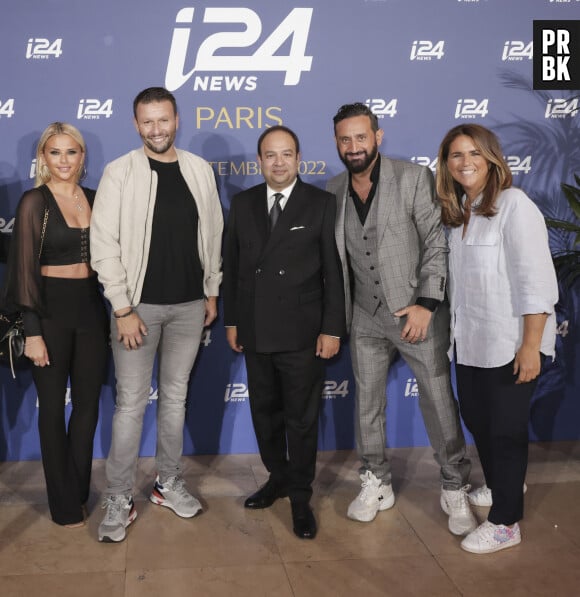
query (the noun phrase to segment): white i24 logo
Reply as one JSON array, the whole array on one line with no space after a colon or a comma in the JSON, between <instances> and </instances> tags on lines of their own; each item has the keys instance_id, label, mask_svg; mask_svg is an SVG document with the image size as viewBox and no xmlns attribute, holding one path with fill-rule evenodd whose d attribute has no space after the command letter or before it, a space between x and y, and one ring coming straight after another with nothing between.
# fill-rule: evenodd
<instances>
[{"instance_id":1,"label":"white i24 logo","mask_svg":"<svg viewBox=\"0 0 580 597\"><path fill-rule=\"evenodd\" d=\"M413 42L410 56L410 60L431 60L433 57L439 60L443 58L444 54L444 41L439 41L434 44L433 42L426 40L416 41Z\"/></svg>"},{"instance_id":2,"label":"white i24 logo","mask_svg":"<svg viewBox=\"0 0 580 597\"><path fill-rule=\"evenodd\" d=\"M579 110L579 100L576 98L568 100L561 98L557 98L553 99L548 99L545 114L545 118L556 118L575 117Z\"/></svg>"},{"instance_id":3,"label":"white i24 logo","mask_svg":"<svg viewBox=\"0 0 580 597\"><path fill-rule=\"evenodd\" d=\"M223 72L272 71L285 72L284 85L298 85L302 71L311 71L312 56L305 56L306 48L313 8L294 8L286 17L252 54L242 55L225 55L223 51L228 48L248 48L259 41L262 31L262 24L259 16L253 10L246 8L229 8L207 7L204 12L203 23L240 24L246 28L242 31L225 31L209 35L199 46L194 66L189 72L184 72L191 31L189 27L175 27L173 34L166 74L165 85L168 90L174 91L184 85L195 72ZM187 25L193 23L195 9L191 7L180 9L176 18L176 25ZM277 51L291 38L288 55L280 55Z\"/></svg>"},{"instance_id":4,"label":"white i24 logo","mask_svg":"<svg viewBox=\"0 0 580 597\"><path fill-rule=\"evenodd\" d=\"M9 98L3 104L1 99L0 102L0 117L5 116L10 119L14 114L14 98Z\"/></svg>"},{"instance_id":5,"label":"white i24 logo","mask_svg":"<svg viewBox=\"0 0 580 597\"><path fill-rule=\"evenodd\" d=\"M465 99L459 99L456 106L455 114L455 118L475 118L478 116L484 118L488 113L488 99L485 99L479 102L475 99L467 98Z\"/></svg>"},{"instance_id":6,"label":"white i24 logo","mask_svg":"<svg viewBox=\"0 0 580 597\"><path fill-rule=\"evenodd\" d=\"M379 98L371 98L373 99L368 99L364 102L378 118L383 118L386 116L393 118L397 113L397 99L391 99L388 103L385 99Z\"/></svg>"},{"instance_id":7,"label":"white i24 logo","mask_svg":"<svg viewBox=\"0 0 580 597\"><path fill-rule=\"evenodd\" d=\"M113 113L112 104L112 99L108 99L102 102L97 99L91 99L80 99L77 114L77 119L99 119L102 115L109 119Z\"/></svg>"},{"instance_id":8,"label":"white i24 logo","mask_svg":"<svg viewBox=\"0 0 580 597\"><path fill-rule=\"evenodd\" d=\"M51 43L47 38L30 38L27 44L26 57L27 59L34 58L48 59L51 55L58 59L62 53L62 40L60 37Z\"/></svg>"}]
</instances>

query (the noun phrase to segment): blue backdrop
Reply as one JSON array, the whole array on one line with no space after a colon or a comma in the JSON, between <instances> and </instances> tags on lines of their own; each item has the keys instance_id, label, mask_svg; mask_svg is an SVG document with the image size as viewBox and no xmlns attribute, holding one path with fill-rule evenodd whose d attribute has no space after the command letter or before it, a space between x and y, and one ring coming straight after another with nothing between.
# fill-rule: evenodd
<instances>
[{"instance_id":1,"label":"blue backdrop","mask_svg":"<svg viewBox=\"0 0 580 597\"><path fill-rule=\"evenodd\" d=\"M272 1L102 0L96 4L67 0L27 0L2 11L0 38L0 231L11 232L17 199L33 184L35 146L42 131L51 121L66 120L81 129L88 146L86 186L96 187L105 163L141 144L132 124L132 100L138 91L151 85L166 85L176 96L181 117L177 145L205 157L214 167L226 217L232 194L261 180L256 158L255 141L264 127L282 123L297 131L303 148L301 174L306 181L321 186L342 169L333 141L331 117L342 103L365 100L378 116L386 136L381 149L389 155L434 167L438 144L446 131L463 120L479 122L499 133L516 185L524 188L548 217L572 218L559 186L580 171L579 92L537 92L532 89L533 19L580 20L580 2L574 0L316 0L304 6ZM250 419L244 363L227 347L221 319L206 333L192 379L185 437L185 453L255 452L256 445ZM562 290L558 313L562 333L558 338L558 359L543 376L531 410L532 439L577 439L580 434L580 383L578 317L579 287ZM0 368L0 460L39 458L36 393L28 370L22 370L15 382L6 368ZM327 368L321 420L320 448L352 448L354 387L347 346ZM388 444L393 447L429 444L418 408L415 380L409 369L399 361L392 369L388 384ZM113 365L102 393L101 415L95 443L95 457L106 456L109 447L114 396ZM141 455L154 454L156 387L154 380L142 440ZM553 250L571 246L569 235L550 233Z\"/></svg>"}]
</instances>

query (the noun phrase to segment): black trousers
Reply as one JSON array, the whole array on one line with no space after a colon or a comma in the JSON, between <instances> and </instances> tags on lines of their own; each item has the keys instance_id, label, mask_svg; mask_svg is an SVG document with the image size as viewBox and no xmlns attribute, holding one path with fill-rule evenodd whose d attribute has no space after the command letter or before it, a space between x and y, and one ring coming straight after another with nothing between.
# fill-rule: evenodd
<instances>
[{"instance_id":1,"label":"black trousers","mask_svg":"<svg viewBox=\"0 0 580 597\"><path fill-rule=\"evenodd\" d=\"M287 487L291 502L308 502L312 494L311 485L315 475L318 434L318 421L325 370L323 360L315 356L315 346L301 351L269 353L245 352L250 404L253 423L262 460L273 481Z\"/></svg>"},{"instance_id":2,"label":"black trousers","mask_svg":"<svg viewBox=\"0 0 580 597\"><path fill-rule=\"evenodd\" d=\"M50 365L42 368L33 366L32 370L39 401L39 431L42 459L47 488L49 507L53 521L61 525L78 523L83 520L82 506L89 497L94 435L98 417L99 402L108 356L108 320L103 301L99 293L96 278L82 279L71 279L43 277L47 316L41 319L43 337L47 347ZM65 396L69 377L70 379L72 410L67 428L65 417Z\"/></svg>"},{"instance_id":3,"label":"black trousers","mask_svg":"<svg viewBox=\"0 0 580 597\"><path fill-rule=\"evenodd\" d=\"M457 388L461 414L466 426L473 436L475 441L487 485L492 491L493 504L487 519L494 524L511 525L523 518L524 499L523 490L528 460L528 425L531 399L538 380L523 384L515 384L517 377L513 375L513 361L504 366L495 368L483 368L461 365L456 365Z\"/></svg>"}]
</instances>

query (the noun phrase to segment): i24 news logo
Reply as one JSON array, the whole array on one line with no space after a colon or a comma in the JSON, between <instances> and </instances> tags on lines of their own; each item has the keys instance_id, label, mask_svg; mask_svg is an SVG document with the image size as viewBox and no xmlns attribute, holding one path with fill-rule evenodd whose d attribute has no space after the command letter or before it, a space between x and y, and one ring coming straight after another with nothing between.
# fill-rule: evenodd
<instances>
[{"instance_id":1,"label":"i24 news logo","mask_svg":"<svg viewBox=\"0 0 580 597\"><path fill-rule=\"evenodd\" d=\"M505 160L513 175L519 175L520 173L527 174L530 172L531 168L532 156L528 155L523 157L516 155L508 155L504 156Z\"/></svg>"},{"instance_id":2,"label":"i24 news logo","mask_svg":"<svg viewBox=\"0 0 580 597\"><path fill-rule=\"evenodd\" d=\"M436 156L433 160L428 156L414 156L411 158L411 162L424 166L428 167L432 172L435 172L438 160Z\"/></svg>"},{"instance_id":3,"label":"i24 news logo","mask_svg":"<svg viewBox=\"0 0 580 597\"><path fill-rule=\"evenodd\" d=\"M488 106L489 100L485 99L479 102L475 99L467 98L458 100L455 111L455 119L474 119L478 117L484 118L488 113Z\"/></svg>"},{"instance_id":4,"label":"i24 news logo","mask_svg":"<svg viewBox=\"0 0 580 597\"><path fill-rule=\"evenodd\" d=\"M435 43L427 40L416 41L413 42L411 50L410 59L411 60L429 61L435 58L439 60L443 58L444 54L444 41L439 41Z\"/></svg>"},{"instance_id":5,"label":"i24 news logo","mask_svg":"<svg viewBox=\"0 0 580 597\"><path fill-rule=\"evenodd\" d=\"M502 54L502 61L522 61L525 59L532 60L533 56L533 42L526 43L522 41L505 41Z\"/></svg>"},{"instance_id":6,"label":"i24 news logo","mask_svg":"<svg viewBox=\"0 0 580 597\"><path fill-rule=\"evenodd\" d=\"M293 8L283 21L263 40L255 51L244 54L227 54L227 48L249 48L260 41L262 33L262 23L258 14L249 8L239 7L206 7L203 13L203 23L235 25L241 26L242 31L223 31L209 35L201 43L198 48L193 68L186 70L186 62L195 12L195 7L185 7L177 13L164 84L168 90L175 91L184 85L194 73L209 72L245 72L268 71L285 73L284 85L298 85L302 72L310 71L313 57L305 55L313 8ZM279 53L280 49L285 46L289 39L291 43L287 54ZM256 77L248 77L250 88L255 88Z\"/></svg>"},{"instance_id":7,"label":"i24 news logo","mask_svg":"<svg viewBox=\"0 0 580 597\"><path fill-rule=\"evenodd\" d=\"M378 98L371 98L373 99L368 99L364 102L379 119L383 118L386 116L393 118L397 113L397 99L392 99L388 101L384 99Z\"/></svg>"},{"instance_id":8,"label":"i24 news logo","mask_svg":"<svg viewBox=\"0 0 580 597\"><path fill-rule=\"evenodd\" d=\"M334 380L325 380L322 392L322 397L325 399L333 399L339 397L344 397L348 396L349 392L348 386L350 381L344 379L341 383Z\"/></svg>"},{"instance_id":9,"label":"i24 news logo","mask_svg":"<svg viewBox=\"0 0 580 597\"><path fill-rule=\"evenodd\" d=\"M77 112L77 119L100 119L102 115L106 118L110 118L113 113L113 99L108 99L102 102L98 99L80 99Z\"/></svg>"},{"instance_id":10,"label":"i24 news logo","mask_svg":"<svg viewBox=\"0 0 580 597\"><path fill-rule=\"evenodd\" d=\"M59 58L62 53L62 38L58 38L53 42L45 38L30 38L27 44L26 59L49 59L50 57Z\"/></svg>"},{"instance_id":11,"label":"i24 news logo","mask_svg":"<svg viewBox=\"0 0 580 597\"><path fill-rule=\"evenodd\" d=\"M418 386L416 378L408 378L405 387L404 393L404 397L408 397L415 398L419 396Z\"/></svg>"},{"instance_id":12,"label":"i24 news logo","mask_svg":"<svg viewBox=\"0 0 580 597\"><path fill-rule=\"evenodd\" d=\"M559 98L555 99L549 99L547 102L545 114L545 118L558 118L575 117L579 110L579 102L578 98L568 100L568 99Z\"/></svg>"},{"instance_id":13,"label":"i24 news logo","mask_svg":"<svg viewBox=\"0 0 580 597\"><path fill-rule=\"evenodd\" d=\"M14 98L11 98L4 101L4 103L0 98L0 118L4 116L10 119L14 114Z\"/></svg>"},{"instance_id":14,"label":"i24 news logo","mask_svg":"<svg viewBox=\"0 0 580 597\"><path fill-rule=\"evenodd\" d=\"M2 217L0 217L0 233L12 233L15 220L14 216L12 219L8 220Z\"/></svg>"},{"instance_id":15,"label":"i24 news logo","mask_svg":"<svg viewBox=\"0 0 580 597\"><path fill-rule=\"evenodd\" d=\"M224 402L244 402L249 396L248 388L246 384L242 383L231 383L226 385L224 397Z\"/></svg>"}]
</instances>

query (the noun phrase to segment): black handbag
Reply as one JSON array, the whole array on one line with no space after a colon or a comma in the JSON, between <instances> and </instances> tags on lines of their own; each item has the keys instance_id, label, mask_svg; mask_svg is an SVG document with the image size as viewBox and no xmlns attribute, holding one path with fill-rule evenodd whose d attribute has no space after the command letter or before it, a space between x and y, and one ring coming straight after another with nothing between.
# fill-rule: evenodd
<instances>
[{"instance_id":1,"label":"black handbag","mask_svg":"<svg viewBox=\"0 0 580 597\"><path fill-rule=\"evenodd\" d=\"M26 358L24 355L25 345L25 338L23 320L21 313L17 312L13 313L0 312L0 361L9 365L14 379L16 378L15 371L15 367L20 363L25 362ZM42 252L49 212L48 203L45 195L45 207L41 235L39 253L39 260Z\"/></svg>"},{"instance_id":2,"label":"black handbag","mask_svg":"<svg viewBox=\"0 0 580 597\"><path fill-rule=\"evenodd\" d=\"M20 313L12 314L0 314L0 360L10 365L13 378L15 378L15 367L19 361L24 360L25 337L24 332L23 321Z\"/></svg>"}]
</instances>

